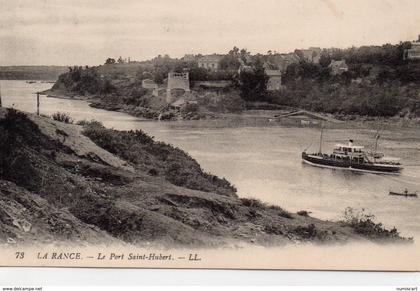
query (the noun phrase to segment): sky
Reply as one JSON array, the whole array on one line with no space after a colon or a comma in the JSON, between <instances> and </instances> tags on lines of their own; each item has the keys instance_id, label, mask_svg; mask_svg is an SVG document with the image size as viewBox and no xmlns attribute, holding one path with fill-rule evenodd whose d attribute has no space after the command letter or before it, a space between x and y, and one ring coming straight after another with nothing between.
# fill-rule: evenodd
<instances>
[{"instance_id":1,"label":"sky","mask_svg":"<svg viewBox=\"0 0 420 291\"><path fill-rule=\"evenodd\" d=\"M245 48L252 53L265 53L269 50L280 52L290 52L297 48L320 47L345 47L365 45L378 45L416 39L420 32L420 0L252 0L83 0L63 1L59 0L0 0L0 65L100 65L109 57L129 57L133 60L146 60L158 55L168 54L173 57L181 57L185 54L197 54L226 53L234 46Z\"/></svg>"}]
</instances>

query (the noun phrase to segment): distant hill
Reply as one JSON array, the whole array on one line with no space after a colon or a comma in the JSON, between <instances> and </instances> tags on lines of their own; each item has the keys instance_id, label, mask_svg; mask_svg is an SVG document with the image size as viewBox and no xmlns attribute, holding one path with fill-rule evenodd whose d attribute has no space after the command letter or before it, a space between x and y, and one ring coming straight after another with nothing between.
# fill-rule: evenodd
<instances>
[{"instance_id":1,"label":"distant hill","mask_svg":"<svg viewBox=\"0 0 420 291\"><path fill-rule=\"evenodd\" d=\"M68 67L64 66L0 66L0 79L5 80L57 80L58 76L68 71Z\"/></svg>"}]
</instances>

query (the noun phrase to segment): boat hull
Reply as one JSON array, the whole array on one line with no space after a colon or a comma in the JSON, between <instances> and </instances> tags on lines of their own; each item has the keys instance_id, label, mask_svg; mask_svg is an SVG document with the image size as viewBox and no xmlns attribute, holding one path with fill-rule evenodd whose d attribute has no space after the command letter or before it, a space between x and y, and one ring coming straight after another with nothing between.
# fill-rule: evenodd
<instances>
[{"instance_id":1,"label":"boat hull","mask_svg":"<svg viewBox=\"0 0 420 291\"><path fill-rule=\"evenodd\" d=\"M399 174L402 168L401 166L397 165L390 165L370 163L366 163L360 164L352 163L348 160L343 160L339 161L334 159L331 159L322 155L315 154L313 155L302 152L302 160L306 163L315 166L327 168L348 170L361 172L365 172L381 174Z\"/></svg>"},{"instance_id":2,"label":"boat hull","mask_svg":"<svg viewBox=\"0 0 420 291\"><path fill-rule=\"evenodd\" d=\"M404 193L404 192L402 193L390 191L389 194L390 195L397 196L412 197L418 197L417 193Z\"/></svg>"}]
</instances>

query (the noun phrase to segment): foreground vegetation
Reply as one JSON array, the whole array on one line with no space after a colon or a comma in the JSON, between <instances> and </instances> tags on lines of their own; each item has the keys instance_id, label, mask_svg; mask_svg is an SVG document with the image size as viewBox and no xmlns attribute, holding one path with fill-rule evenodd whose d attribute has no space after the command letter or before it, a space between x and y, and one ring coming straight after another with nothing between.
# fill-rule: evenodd
<instances>
[{"instance_id":1,"label":"foreground vegetation","mask_svg":"<svg viewBox=\"0 0 420 291\"><path fill-rule=\"evenodd\" d=\"M183 151L161 142L156 142L149 136L140 130L130 131L119 131L111 129L107 129L97 121L91 121L82 123L84 128L83 133L99 146L125 160L129 161L134 164L139 168L146 171L154 176L162 175L173 184L191 189L209 192L213 191L219 194L226 195L234 195L236 189L226 180L204 172L196 161Z\"/></svg>"},{"instance_id":2,"label":"foreground vegetation","mask_svg":"<svg viewBox=\"0 0 420 291\"><path fill-rule=\"evenodd\" d=\"M343 223L352 227L356 233L375 239L390 240L400 237L398 230L394 227L390 230L387 229L380 223L375 222L375 216L371 214L367 214L364 209L358 210L349 207L345 209ZM408 240L413 240L413 238L408 238Z\"/></svg>"}]
</instances>

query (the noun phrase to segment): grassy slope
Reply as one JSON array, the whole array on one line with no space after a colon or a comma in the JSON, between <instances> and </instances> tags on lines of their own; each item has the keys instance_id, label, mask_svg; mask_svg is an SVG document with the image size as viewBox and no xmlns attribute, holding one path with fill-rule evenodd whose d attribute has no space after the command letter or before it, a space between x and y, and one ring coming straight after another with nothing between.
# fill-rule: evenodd
<instances>
[{"instance_id":1,"label":"grassy slope","mask_svg":"<svg viewBox=\"0 0 420 291\"><path fill-rule=\"evenodd\" d=\"M238 198L228 183L201 172L194 161L184 153L167 145L161 145L138 133L139 139L132 137L134 133L118 133L99 126L83 129L94 131L95 135L88 133L96 143L81 134L82 127L58 122L46 118L0 109L0 140L4 141L0 146L0 205L18 205L14 207L2 207L1 217L14 217L14 219L2 219L0 226L0 241L5 242L10 237L19 242L27 241L31 236L43 241L54 239L83 240L94 243L101 239L109 242L109 237L131 243L141 244L149 242L165 245L215 246L235 241L242 241L268 245L297 241L342 241L367 238L373 239L386 238L393 241L400 240L397 233L381 232L358 234L354 225L324 221L303 215L291 214L278 207L269 207L257 201ZM184 187L176 186L164 170L165 166L161 153L162 148L167 151L167 158L177 160L179 173L188 173L202 187L198 190L195 184L180 184ZM68 221L68 231L57 230L44 220L53 212L58 214L59 222ZM37 226L31 235L21 235L23 230L13 221L24 219ZM125 160L124 154L127 146L134 147L139 154ZM37 199L44 206L37 208L25 207ZM98 146L104 143L115 155ZM147 159L153 167L159 166L152 174ZM20 211L20 204L24 204L24 213ZM108 139L107 144L99 138Z\"/></svg>"},{"instance_id":2,"label":"grassy slope","mask_svg":"<svg viewBox=\"0 0 420 291\"><path fill-rule=\"evenodd\" d=\"M34 244L39 243L50 243L56 241L66 242L73 241L83 244L105 243L118 242L118 240L112 237L105 232L94 226L85 224L73 215L66 209L59 209L37 194L30 192L23 188L11 182L2 180L0 182L0 242L5 242L12 244L22 242Z\"/></svg>"}]
</instances>

